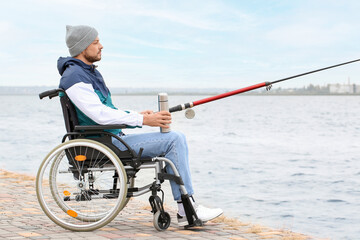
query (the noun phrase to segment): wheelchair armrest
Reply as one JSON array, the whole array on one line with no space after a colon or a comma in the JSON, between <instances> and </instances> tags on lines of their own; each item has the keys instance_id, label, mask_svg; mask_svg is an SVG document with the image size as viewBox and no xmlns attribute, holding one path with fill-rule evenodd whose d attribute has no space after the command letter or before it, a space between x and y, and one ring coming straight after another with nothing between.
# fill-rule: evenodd
<instances>
[{"instance_id":1,"label":"wheelchair armrest","mask_svg":"<svg viewBox=\"0 0 360 240\"><path fill-rule=\"evenodd\" d=\"M42 99L45 97L49 97L50 99L54 97L59 96L57 95L61 92L64 92L64 90L60 88L58 89L54 89L43 92L39 94L39 98Z\"/></svg>"},{"instance_id":2,"label":"wheelchair armrest","mask_svg":"<svg viewBox=\"0 0 360 240\"><path fill-rule=\"evenodd\" d=\"M127 125L121 124L117 124L119 125L76 125L74 128L75 131L79 131L83 130L88 131L96 131L108 129L122 129L127 128Z\"/></svg>"}]
</instances>

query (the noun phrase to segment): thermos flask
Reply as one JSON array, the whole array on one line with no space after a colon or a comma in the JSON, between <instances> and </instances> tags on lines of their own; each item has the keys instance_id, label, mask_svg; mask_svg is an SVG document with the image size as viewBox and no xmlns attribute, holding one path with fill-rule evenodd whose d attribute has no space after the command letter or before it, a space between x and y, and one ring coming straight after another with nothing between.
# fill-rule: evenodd
<instances>
[{"instance_id":1,"label":"thermos flask","mask_svg":"<svg viewBox=\"0 0 360 240\"><path fill-rule=\"evenodd\" d=\"M168 97L167 93L159 93L158 96L158 101L159 111L169 111L168 98ZM161 126L160 131L162 133L166 133L171 131L170 128L162 128Z\"/></svg>"}]
</instances>

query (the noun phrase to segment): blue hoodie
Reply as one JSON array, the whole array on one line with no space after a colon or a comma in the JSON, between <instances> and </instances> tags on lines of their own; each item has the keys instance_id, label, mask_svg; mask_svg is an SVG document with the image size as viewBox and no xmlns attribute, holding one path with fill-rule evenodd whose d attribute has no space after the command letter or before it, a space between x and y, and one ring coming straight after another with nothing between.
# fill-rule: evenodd
<instances>
[{"instance_id":1,"label":"blue hoodie","mask_svg":"<svg viewBox=\"0 0 360 240\"><path fill-rule=\"evenodd\" d=\"M99 71L97 70L95 65L89 65L76 58L68 57L65 58L61 57L58 60L58 70L61 76L59 87L65 90L71 101L74 103L78 117L80 126L81 125L112 124L126 124L130 126L137 127L142 125L142 115L131 111L123 111L119 110L113 105L110 92L105 83ZM115 129L109 131L117 135L121 130ZM97 97L94 97L94 92L96 93Z\"/></svg>"},{"instance_id":2,"label":"blue hoodie","mask_svg":"<svg viewBox=\"0 0 360 240\"><path fill-rule=\"evenodd\" d=\"M77 83L82 82L92 84L95 91L99 96L99 98L105 100L109 99L111 102L110 92L106 86L102 76L98 70L96 70L96 65L89 65L78 59L70 57L65 57L67 58L59 57L57 65L59 73L62 77L61 76L59 87L65 90L65 91L72 86ZM112 108L116 108L111 103Z\"/></svg>"}]
</instances>

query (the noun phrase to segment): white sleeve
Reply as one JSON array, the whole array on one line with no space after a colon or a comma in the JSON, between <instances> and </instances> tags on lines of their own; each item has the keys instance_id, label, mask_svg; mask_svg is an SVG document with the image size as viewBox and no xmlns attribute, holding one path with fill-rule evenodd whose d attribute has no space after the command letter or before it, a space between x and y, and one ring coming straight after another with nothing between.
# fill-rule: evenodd
<instances>
[{"instance_id":1,"label":"white sleeve","mask_svg":"<svg viewBox=\"0 0 360 240\"><path fill-rule=\"evenodd\" d=\"M75 84L69 88L65 91L68 96L72 102L76 105L76 107L92 120L101 125L118 124L125 124L131 126L142 126L143 122L143 115L140 114L134 111L128 113L124 111L116 109L113 109L103 104L100 100L98 96L95 92L91 84L87 84L83 82Z\"/></svg>"}]
</instances>

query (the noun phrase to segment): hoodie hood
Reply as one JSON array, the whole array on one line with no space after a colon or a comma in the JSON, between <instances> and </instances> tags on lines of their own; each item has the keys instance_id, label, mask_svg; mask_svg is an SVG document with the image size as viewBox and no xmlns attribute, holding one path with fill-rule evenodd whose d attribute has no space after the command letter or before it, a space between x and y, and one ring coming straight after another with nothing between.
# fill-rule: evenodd
<instances>
[{"instance_id":1,"label":"hoodie hood","mask_svg":"<svg viewBox=\"0 0 360 240\"><path fill-rule=\"evenodd\" d=\"M75 84L82 82L87 84L91 84L95 92L100 92L106 98L110 93L100 73L96 69L96 65L89 65L78 59L71 57L60 57L57 63L58 73L62 76L60 80L59 88L66 90Z\"/></svg>"},{"instance_id":2,"label":"hoodie hood","mask_svg":"<svg viewBox=\"0 0 360 240\"><path fill-rule=\"evenodd\" d=\"M94 71L95 67L95 65L90 65L86 64L82 61L78 59L71 57L60 57L58 60L57 65L58 71L61 76L62 76L67 67L71 65L78 65L85 69L86 69Z\"/></svg>"}]
</instances>

